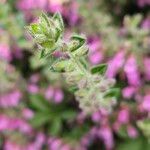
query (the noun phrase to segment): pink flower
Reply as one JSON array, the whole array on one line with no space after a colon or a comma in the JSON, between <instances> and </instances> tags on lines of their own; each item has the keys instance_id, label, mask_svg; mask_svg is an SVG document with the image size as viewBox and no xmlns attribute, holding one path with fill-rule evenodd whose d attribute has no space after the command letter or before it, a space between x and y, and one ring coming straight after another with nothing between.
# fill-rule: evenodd
<instances>
[{"instance_id":1,"label":"pink flower","mask_svg":"<svg viewBox=\"0 0 150 150\"><path fill-rule=\"evenodd\" d=\"M6 44L0 43L0 59L3 59L9 62L12 58L10 49L8 45Z\"/></svg>"},{"instance_id":2,"label":"pink flower","mask_svg":"<svg viewBox=\"0 0 150 150\"><path fill-rule=\"evenodd\" d=\"M102 61L103 57L102 50L102 44L101 40L97 37L93 37L95 38L91 38L89 44L89 48L90 50L89 55L89 59L92 64L98 64Z\"/></svg>"},{"instance_id":3,"label":"pink flower","mask_svg":"<svg viewBox=\"0 0 150 150\"><path fill-rule=\"evenodd\" d=\"M125 88L122 90L123 97L128 99L132 97L135 93L136 92L136 88L131 86L129 86Z\"/></svg>"},{"instance_id":4,"label":"pink flower","mask_svg":"<svg viewBox=\"0 0 150 150\"><path fill-rule=\"evenodd\" d=\"M33 74L30 78L30 82L33 83L37 83L39 81L40 77L40 75L38 74Z\"/></svg>"},{"instance_id":5,"label":"pink flower","mask_svg":"<svg viewBox=\"0 0 150 150\"><path fill-rule=\"evenodd\" d=\"M54 96L54 102L57 103L61 103L64 97L63 91L60 89L55 89Z\"/></svg>"},{"instance_id":6,"label":"pink flower","mask_svg":"<svg viewBox=\"0 0 150 150\"><path fill-rule=\"evenodd\" d=\"M135 86L139 86L141 81L140 80L140 76L138 68L135 57L131 56L127 59L125 66L124 65L124 70L126 74L128 81L129 84Z\"/></svg>"},{"instance_id":7,"label":"pink flower","mask_svg":"<svg viewBox=\"0 0 150 150\"><path fill-rule=\"evenodd\" d=\"M150 0L137 0L138 5L141 7L147 6L150 5Z\"/></svg>"},{"instance_id":8,"label":"pink flower","mask_svg":"<svg viewBox=\"0 0 150 150\"><path fill-rule=\"evenodd\" d=\"M142 28L145 29L150 29L150 16L145 19L144 20L142 23Z\"/></svg>"},{"instance_id":9,"label":"pink flower","mask_svg":"<svg viewBox=\"0 0 150 150\"><path fill-rule=\"evenodd\" d=\"M110 127L108 126L102 126L99 131L99 135L101 139L102 138L105 144L107 150L108 149L109 150L113 148L114 144L113 135Z\"/></svg>"},{"instance_id":10,"label":"pink flower","mask_svg":"<svg viewBox=\"0 0 150 150\"><path fill-rule=\"evenodd\" d=\"M129 122L129 110L126 108L124 108L118 112L118 118L117 119L119 123L124 124L125 124Z\"/></svg>"},{"instance_id":11,"label":"pink flower","mask_svg":"<svg viewBox=\"0 0 150 150\"><path fill-rule=\"evenodd\" d=\"M51 86L50 86L46 89L45 93L45 97L47 100L51 100L53 98L54 94L54 88Z\"/></svg>"},{"instance_id":12,"label":"pink flower","mask_svg":"<svg viewBox=\"0 0 150 150\"><path fill-rule=\"evenodd\" d=\"M0 132L3 131L7 129L9 125L9 121L7 117L4 115L0 115Z\"/></svg>"},{"instance_id":13,"label":"pink flower","mask_svg":"<svg viewBox=\"0 0 150 150\"><path fill-rule=\"evenodd\" d=\"M144 66L144 72L146 80L150 80L150 66L149 68L150 64L150 58L145 58L144 60L144 64L145 68Z\"/></svg>"},{"instance_id":14,"label":"pink flower","mask_svg":"<svg viewBox=\"0 0 150 150\"><path fill-rule=\"evenodd\" d=\"M43 145L45 141L45 135L42 133L38 133L38 135L36 137L35 141L34 141L30 144L27 146L26 150L41 150Z\"/></svg>"},{"instance_id":15,"label":"pink flower","mask_svg":"<svg viewBox=\"0 0 150 150\"><path fill-rule=\"evenodd\" d=\"M142 103L142 108L146 111L150 112L150 95L146 95L146 97L145 95Z\"/></svg>"},{"instance_id":16,"label":"pink flower","mask_svg":"<svg viewBox=\"0 0 150 150\"><path fill-rule=\"evenodd\" d=\"M89 55L89 59L92 64L98 64L102 61L103 57L102 53L98 51L96 52L95 52Z\"/></svg>"},{"instance_id":17,"label":"pink flower","mask_svg":"<svg viewBox=\"0 0 150 150\"><path fill-rule=\"evenodd\" d=\"M96 113L92 114L92 120L95 122L100 122L100 121L102 118L101 114L98 112L94 112Z\"/></svg>"},{"instance_id":18,"label":"pink flower","mask_svg":"<svg viewBox=\"0 0 150 150\"><path fill-rule=\"evenodd\" d=\"M60 139L52 139L50 140L49 141L49 150L59 150L61 148L62 142Z\"/></svg>"},{"instance_id":19,"label":"pink flower","mask_svg":"<svg viewBox=\"0 0 150 150\"><path fill-rule=\"evenodd\" d=\"M21 98L21 94L20 91L16 90L14 91L13 91L5 95L0 96L0 106L2 107L6 107L4 108L9 107L14 107L18 105Z\"/></svg>"},{"instance_id":20,"label":"pink flower","mask_svg":"<svg viewBox=\"0 0 150 150\"><path fill-rule=\"evenodd\" d=\"M39 9L45 9L45 8L47 5L47 0L19 0L17 4L19 9L24 10Z\"/></svg>"},{"instance_id":21,"label":"pink flower","mask_svg":"<svg viewBox=\"0 0 150 150\"><path fill-rule=\"evenodd\" d=\"M23 109L23 113L22 111L24 117L27 119L31 119L34 115L33 111L27 108Z\"/></svg>"},{"instance_id":22,"label":"pink flower","mask_svg":"<svg viewBox=\"0 0 150 150\"><path fill-rule=\"evenodd\" d=\"M134 127L129 125L127 128L127 131L130 138L136 138L138 136L138 132L137 131L135 127L134 129Z\"/></svg>"},{"instance_id":23,"label":"pink flower","mask_svg":"<svg viewBox=\"0 0 150 150\"><path fill-rule=\"evenodd\" d=\"M22 148L22 147L13 142L12 142L8 140L6 140L6 142L4 144L4 150L25 150L23 149Z\"/></svg>"},{"instance_id":24,"label":"pink flower","mask_svg":"<svg viewBox=\"0 0 150 150\"><path fill-rule=\"evenodd\" d=\"M106 72L106 76L110 78L113 78L115 75L116 77L116 75L121 67L122 67L125 60L124 56L125 58L125 54L124 51L121 51L117 53L112 60L109 61L108 68Z\"/></svg>"},{"instance_id":25,"label":"pink flower","mask_svg":"<svg viewBox=\"0 0 150 150\"><path fill-rule=\"evenodd\" d=\"M29 84L28 87L28 92L32 94L35 94L39 92L39 87L35 84Z\"/></svg>"}]
</instances>

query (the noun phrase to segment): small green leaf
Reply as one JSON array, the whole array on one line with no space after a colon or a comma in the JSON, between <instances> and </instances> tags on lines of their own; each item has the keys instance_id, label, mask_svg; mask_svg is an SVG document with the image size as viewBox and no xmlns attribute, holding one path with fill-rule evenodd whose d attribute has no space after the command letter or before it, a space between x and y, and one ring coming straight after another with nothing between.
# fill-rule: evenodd
<instances>
[{"instance_id":1,"label":"small green leaf","mask_svg":"<svg viewBox=\"0 0 150 150\"><path fill-rule=\"evenodd\" d=\"M119 88L113 88L111 89L105 93L105 97L115 97L115 98L119 97L120 93L120 92Z\"/></svg>"},{"instance_id":2,"label":"small green leaf","mask_svg":"<svg viewBox=\"0 0 150 150\"><path fill-rule=\"evenodd\" d=\"M59 72L64 72L66 67L68 66L69 61L67 60L63 60L59 61L53 64L52 66L54 69L55 70Z\"/></svg>"},{"instance_id":3,"label":"small green leaf","mask_svg":"<svg viewBox=\"0 0 150 150\"><path fill-rule=\"evenodd\" d=\"M74 35L71 37L71 41L69 45L69 50L72 52L78 49L84 45L86 41L85 37L78 35Z\"/></svg>"},{"instance_id":4,"label":"small green leaf","mask_svg":"<svg viewBox=\"0 0 150 150\"><path fill-rule=\"evenodd\" d=\"M38 95L31 95L30 98L30 103L31 107L32 107L40 111L47 112L45 111L49 111L50 107L49 109L49 104L42 96Z\"/></svg>"},{"instance_id":5,"label":"small green leaf","mask_svg":"<svg viewBox=\"0 0 150 150\"><path fill-rule=\"evenodd\" d=\"M39 113L35 113L34 117L30 120L30 122L32 125L32 126L37 128L44 125L50 121L50 115L48 114L46 114L42 112L37 112Z\"/></svg>"},{"instance_id":6,"label":"small green leaf","mask_svg":"<svg viewBox=\"0 0 150 150\"><path fill-rule=\"evenodd\" d=\"M105 73L107 69L107 64L101 64L97 66L96 66L91 69L91 73L94 74L101 74L101 75L105 74Z\"/></svg>"},{"instance_id":7,"label":"small green leaf","mask_svg":"<svg viewBox=\"0 0 150 150\"><path fill-rule=\"evenodd\" d=\"M78 87L74 86L73 86L68 89L71 93L75 93L78 89Z\"/></svg>"},{"instance_id":8,"label":"small green leaf","mask_svg":"<svg viewBox=\"0 0 150 150\"><path fill-rule=\"evenodd\" d=\"M44 42L40 43L43 48L48 49L49 49L51 53L51 50L53 50L55 45L55 44L54 40L45 40L47 41L42 41ZM54 51L52 51L52 52L53 52Z\"/></svg>"},{"instance_id":9,"label":"small green leaf","mask_svg":"<svg viewBox=\"0 0 150 150\"><path fill-rule=\"evenodd\" d=\"M58 12L56 12L53 17L52 19L55 21L56 25L59 29L61 29L62 32L64 29L64 24L61 14Z\"/></svg>"},{"instance_id":10,"label":"small green leaf","mask_svg":"<svg viewBox=\"0 0 150 150\"><path fill-rule=\"evenodd\" d=\"M31 23L31 28L33 33L36 34L38 33L39 35L39 30L40 32L38 24L34 23L32 25Z\"/></svg>"},{"instance_id":11,"label":"small green leaf","mask_svg":"<svg viewBox=\"0 0 150 150\"><path fill-rule=\"evenodd\" d=\"M58 135L62 127L61 123L62 125L61 120L60 118L55 118L51 123L49 131L50 135L54 136Z\"/></svg>"},{"instance_id":12,"label":"small green leaf","mask_svg":"<svg viewBox=\"0 0 150 150\"><path fill-rule=\"evenodd\" d=\"M73 110L68 110L63 112L62 113L61 115L63 119L68 120L74 120L77 114L78 113Z\"/></svg>"}]
</instances>

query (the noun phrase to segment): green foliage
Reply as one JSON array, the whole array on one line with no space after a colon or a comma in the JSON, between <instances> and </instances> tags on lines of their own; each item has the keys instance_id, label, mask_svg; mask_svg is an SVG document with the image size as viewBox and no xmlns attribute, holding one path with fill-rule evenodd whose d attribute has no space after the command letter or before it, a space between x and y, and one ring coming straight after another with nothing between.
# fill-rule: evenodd
<instances>
[{"instance_id":1,"label":"green foliage","mask_svg":"<svg viewBox=\"0 0 150 150\"><path fill-rule=\"evenodd\" d=\"M101 64L97 66L96 66L91 69L91 73L94 74L101 74L102 75L106 72L107 68L107 64Z\"/></svg>"},{"instance_id":2,"label":"green foliage","mask_svg":"<svg viewBox=\"0 0 150 150\"><path fill-rule=\"evenodd\" d=\"M59 72L63 72L63 73L66 78L67 83L77 87L77 90L75 92L76 98L79 102L79 106L87 113L95 111L103 107L110 110L110 107L112 107L113 102L111 102L111 98L109 96L109 100L105 100L104 96L107 92L107 90L113 86L113 82L111 82L104 77L103 76L107 68L107 64L102 64L94 68L93 67L90 73L90 67L86 61L86 57L88 53L88 47L86 43L86 38L81 35L71 35L69 42L65 42L63 39L64 26L61 15L57 12L53 17L49 18L46 14L42 13L37 23L32 24L28 27L27 27L29 31L34 38L38 45L41 50L41 58L49 58L51 66L51 71ZM53 56L55 51L58 51L62 53L61 57L55 59ZM94 102L91 101L91 97L95 97ZM63 55L67 55L67 57L63 57ZM106 86L105 90L103 86ZM114 94L112 98L114 99ZM102 89L103 87L103 90L99 90ZM101 74L101 76L98 75Z\"/></svg>"}]
</instances>

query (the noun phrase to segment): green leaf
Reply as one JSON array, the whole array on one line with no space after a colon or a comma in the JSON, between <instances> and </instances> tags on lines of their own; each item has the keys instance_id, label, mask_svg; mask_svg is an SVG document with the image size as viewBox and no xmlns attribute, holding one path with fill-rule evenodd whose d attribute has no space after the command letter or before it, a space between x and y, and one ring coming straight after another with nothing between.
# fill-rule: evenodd
<instances>
[{"instance_id":1,"label":"green leaf","mask_svg":"<svg viewBox=\"0 0 150 150\"><path fill-rule=\"evenodd\" d=\"M59 133L62 127L61 119L59 118L55 118L51 123L49 130L50 135L55 136L57 136Z\"/></svg>"},{"instance_id":2,"label":"green leaf","mask_svg":"<svg viewBox=\"0 0 150 150\"><path fill-rule=\"evenodd\" d=\"M86 38L82 36L78 35L74 35L71 37L71 41L69 45L69 50L72 52L78 49L84 45L86 41Z\"/></svg>"},{"instance_id":3,"label":"green leaf","mask_svg":"<svg viewBox=\"0 0 150 150\"><path fill-rule=\"evenodd\" d=\"M119 88L114 88L110 89L110 90L106 92L105 97L115 97L115 98L119 97L120 93L120 92Z\"/></svg>"},{"instance_id":4,"label":"green leaf","mask_svg":"<svg viewBox=\"0 0 150 150\"><path fill-rule=\"evenodd\" d=\"M40 43L43 48L48 49L49 49L50 52L53 52L54 50L55 43L54 40L45 40L47 41L42 41L44 42Z\"/></svg>"},{"instance_id":5,"label":"green leaf","mask_svg":"<svg viewBox=\"0 0 150 150\"><path fill-rule=\"evenodd\" d=\"M78 89L78 87L74 86L73 86L68 89L71 93L75 93Z\"/></svg>"},{"instance_id":6,"label":"green leaf","mask_svg":"<svg viewBox=\"0 0 150 150\"><path fill-rule=\"evenodd\" d=\"M34 117L30 120L30 122L32 125L32 126L37 128L44 125L49 122L51 118L50 119L50 115L42 112L37 112L39 113L35 113Z\"/></svg>"},{"instance_id":7,"label":"green leaf","mask_svg":"<svg viewBox=\"0 0 150 150\"><path fill-rule=\"evenodd\" d=\"M107 64L101 64L97 66L96 66L91 69L91 73L94 74L101 74L101 75L105 74L105 73L107 69Z\"/></svg>"},{"instance_id":8,"label":"green leaf","mask_svg":"<svg viewBox=\"0 0 150 150\"><path fill-rule=\"evenodd\" d=\"M68 66L69 61L67 60L63 60L59 61L53 64L52 66L56 72L57 71L60 72L64 72L66 67Z\"/></svg>"},{"instance_id":9,"label":"green leaf","mask_svg":"<svg viewBox=\"0 0 150 150\"><path fill-rule=\"evenodd\" d=\"M149 148L150 144L149 144L147 139L140 137L136 139L131 139L120 141L118 141L118 143L116 147L116 150L149 150Z\"/></svg>"},{"instance_id":10,"label":"green leaf","mask_svg":"<svg viewBox=\"0 0 150 150\"><path fill-rule=\"evenodd\" d=\"M52 19L55 21L56 26L60 29L61 29L62 32L64 29L64 24L61 14L58 12L56 12L53 17Z\"/></svg>"},{"instance_id":11,"label":"green leaf","mask_svg":"<svg viewBox=\"0 0 150 150\"><path fill-rule=\"evenodd\" d=\"M30 98L30 104L31 106L39 111L47 112L46 111L48 112L50 108L49 104L42 96L38 95L31 95Z\"/></svg>"},{"instance_id":12,"label":"green leaf","mask_svg":"<svg viewBox=\"0 0 150 150\"><path fill-rule=\"evenodd\" d=\"M73 110L68 110L63 112L62 113L61 115L63 119L68 120L74 120L77 114L78 113Z\"/></svg>"},{"instance_id":13,"label":"green leaf","mask_svg":"<svg viewBox=\"0 0 150 150\"><path fill-rule=\"evenodd\" d=\"M35 34L39 33L40 29L39 31L39 25L35 23L33 23L32 25L31 23L31 28L33 33Z\"/></svg>"}]
</instances>

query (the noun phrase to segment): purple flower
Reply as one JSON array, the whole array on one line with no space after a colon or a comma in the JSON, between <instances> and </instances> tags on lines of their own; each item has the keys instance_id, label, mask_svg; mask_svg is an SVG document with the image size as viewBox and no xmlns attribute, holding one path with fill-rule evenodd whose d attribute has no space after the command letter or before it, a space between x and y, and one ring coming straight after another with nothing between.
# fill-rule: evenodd
<instances>
[{"instance_id":1,"label":"purple flower","mask_svg":"<svg viewBox=\"0 0 150 150\"><path fill-rule=\"evenodd\" d=\"M45 93L45 97L47 100L51 100L53 98L54 94L54 88L51 86L50 86L46 89Z\"/></svg>"},{"instance_id":2,"label":"purple flower","mask_svg":"<svg viewBox=\"0 0 150 150\"><path fill-rule=\"evenodd\" d=\"M4 150L24 150L26 149L22 149L22 147L11 141L10 141L7 139L4 144Z\"/></svg>"},{"instance_id":3,"label":"purple flower","mask_svg":"<svg viewBox=\"0 0 150 150\"><path fill-rule=\"evenodd\" d=\"M37 9L45 9L45 8L47 5L47 0L19 0L17 4L18 8L22 10L26 10Z\"/></svg>"},{"instance_id":4,"label":"purple flower","mask_svg":"<svg viewBox=\"0 0 150 150\"><path fill-rule=\"evenodd\" d=\"M92 64L98 64L102 61L103 57L102 50L102 44L101 40L97 37L95 37L91 39L89 43L89 48L90 50L89 55L89 59Z\"/></svg>"},{"instance_id":5,"label":"purple flower","mask_svg":"<svg viewBox=\"0 0 150 150\"><path fill-rule=\"evenodd\" d=\"M20 91L16 90L15 90L11 92L6 94L7 95L4 95L0 96L0 106L5 108L10 107L14 107L18 105L20 101L21 97L21 95Z\"/></svg>"},{"instance_id":6,"label":"purple flower","mask_svg":"<svg viewBox=\"0 0 150 150\"><path fill-rule=\"evenodd\" d=\"M132 127L134 126L129 125L127 128L127 131L130 138L136 138L138 136L138 132L137 132L136 128Z\"/></svg>"},{"instance_id":7,"label":"purple flower","mask_svg":"<svg viewBox=\"0 0 150 150\"><path fill-rule=\"evenodd\" d=\"M122 124L127 124L129 121L129 110L126 108L121 109L118 113L118 116L117 121Z\"/></svg>"},{"instance_id":8,"label":"purple flower","mask_svg":"<svg viewBox=\"0 0 150 150\"><path fill-rule=\"evenodd\" d=\"M63 91L62 90L57 88L56 90L55 88L54 97L54 102L57 103L61 103L64 97Z\"/></svg>"},{"instance_id":9,"label":"purple flower","mask_svg":"<svg viewBox=\"0 0 150 150\"><path fill-rule=\"evenodd\" d=\"M142 104L142 108L146 111L150 112L150 95L145 95L147 96L144 96Z\"/></svg>"},{"instance_id":10,"label":"purple flower","mask_svg":"<svg viewBox=\"0 0 150 150\"><path fill-rule=\"evenodd\" d=\"M110 60L108 66L108 68L106 72L106 76L110 78L113 78L115 75L116 77L116 75L121 67L123 66L125 59L125 55L124 51L120 51L113 57L114 58Z\"/></svg>"},{"instance_id":11,"label":"purple flower","mask_svg":"<svg viewBox=\"0 0 150 150\"><path fill-rule=\"evenodd\" d=\"M39 87L35 84L29 84L27 88L29 89L27 89L29 93L34 94L38 93L39 91Z\"/></svg>"},{"instance_id":12,"label":"purple flower","mask_svg":"<svg viewBox=\"0 0 150 150\"><path fill-rule=\"evenodd\" d=\"M96 113L92 114L92 120L95 122L100 122L102 118L101 114L99 113L101 112L94 112Z\"/></svg>"},{"instance_id":13,"label":"purple flower","mask_svg":"<svg viewBox=\"0 0 150 150\"><path fill-rule=\"evenodd\" d=\"M150 5L150 0L137 0L138 6L141 7L147 6Z\"/></svg>"},{"instance_id":14,"label":"purple flower","mask_svg":"<svg viewBox=\"0 0 150 150\"><path fill-rule=\"evenodd\" d=\"M145 19L144 20L142 23L142 27L143 29L147 29L150 30L150 16L149 16Z\"/></svg>"},{"instance_id":15,"label":"purple flower","mask_svg":"<svg viewBox=\"0 0 150 150\"><path fill-rule=\"evenodd\" d=\"M26 109L23 109L22 113L24 118L27 119L31 119L34 115L33 111L28 108L24 108Z\"/></svg>"},{"instance_id":16,"label":"purple flower","mask_svg":"<svg viewBox=\"0 0 150 150\"><path fill-rule=\"evenodd\" d=\"M9 62L12 58L10 49L8 45L6 44L0 43L0 59L2 59Z\"/></svg>"},{"instance_id":17,"label":"purple flower","mask_svg":"<svg viewBox=\"0 0 150 150\"><path fill-rule=\"evenodd\" d=\"M144 70L145 79L149 81L150 79L150 66L149 68L150 64L150 57L149 59L148 57L144 59L144 67L145 65Z\"/></svg>"},{"instance_id":18,"label":"purple flower","mask_svg":"<svg viewBox=\"0 0 150 150\"><path fill-rule=\"evenodd\" d=\"M106 147L106 150L109 150L113 148L114 146L114 141L112 131L110 127L108 126L102 126L99 131L99 135L101 139L102 138Z\"/></svg>"},{"instance_id":19,"label":"purple flower","mask_svg":"<svg viewBox=\"0 0 150 150\"><path fill-rule=\"evenodd\" d=\"M136 92L136 88L131 86L127 86L129 87L125 87L122 91L122 93L123 97L128 99L132 97L135 93Z\"/></svg>"},{"instance_id":20,"label":"purple flower","mask_svg":"<svg viewBox=\"0 0 150 150\"><path fill-rule=\"evenodd\" d=\"M128 81L129 84L135 86L139 86L141 81L140 80L140 76L138 68L135 57L134 56L130 56L127 60L124 67L124 70L127 77Z\"/></svg>"}]
</instances>

